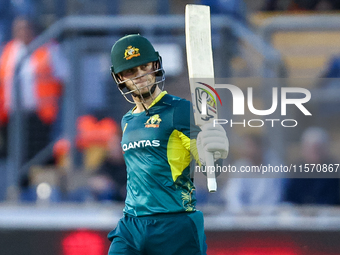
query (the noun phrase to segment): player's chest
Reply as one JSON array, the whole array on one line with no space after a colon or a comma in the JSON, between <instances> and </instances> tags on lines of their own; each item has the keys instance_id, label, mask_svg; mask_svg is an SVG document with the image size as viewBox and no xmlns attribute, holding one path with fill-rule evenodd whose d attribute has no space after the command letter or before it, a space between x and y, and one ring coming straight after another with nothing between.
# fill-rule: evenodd
<instances>
[{"instance_id":1,"label":"player's chest","mask_svg":"<svg viewBox=\"0 0 340 255\"><path fill-rule=\"evenodd\" d=\"M138 147L142 147L156 145L166 143L174 129L173 124L173 115L169 112L156 112L156 113L148 115L144 113L136 116L132 116L123 122L123 130L122 145L123 151L132 146Z\"/></svg>"}]
</instances>

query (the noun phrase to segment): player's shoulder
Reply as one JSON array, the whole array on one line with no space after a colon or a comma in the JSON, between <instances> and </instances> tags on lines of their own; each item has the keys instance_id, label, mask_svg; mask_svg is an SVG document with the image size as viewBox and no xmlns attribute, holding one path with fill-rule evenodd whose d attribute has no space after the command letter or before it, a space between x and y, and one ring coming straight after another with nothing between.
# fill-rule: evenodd
<instances>
[{"instance_id":1,"label":"player's shoulder","mask_svg":"<svg viewBox=\"0 0 340 255\"><path fill-rule=\"evenodd\" d=\"M135 107L131 108L128 112L124 114L122 118L122 122L126 121L131 118L133 117L133 113L132 113Z\"/></svg>"},{"instance_id":2,"label":"player's shoulder","mask_svg":"<svg viewBox=\"0 0 340 255\"><path fill-rule=\"evenodd\" d=\"M175 127L182 126L180 127L189 125L190 118L192 109L191 104L191 102L183 98L177 96L169 95L164 99L164 104L166 104L170 105L171 110L173 113L173 118Z\"/></svg>"},{"instance_id":3,"label":"player's shoulder","mask_svg":"<svg viewBox=\"0 0 340 255\"><path fill-rule=\"evenodd\" d=\"M170 105L175 107L176 106L185 106L190 107L190 101L187 100L183 98L169 94L166 94L162 99L162 103Z\"/></svg>"}]
</instances>

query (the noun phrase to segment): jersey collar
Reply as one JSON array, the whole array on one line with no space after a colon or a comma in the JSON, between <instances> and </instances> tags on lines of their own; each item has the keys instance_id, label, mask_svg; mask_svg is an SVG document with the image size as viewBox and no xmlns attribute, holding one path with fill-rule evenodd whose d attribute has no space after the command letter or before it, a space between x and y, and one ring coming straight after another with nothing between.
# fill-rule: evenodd
<instances>
[{"instance_id":1,"label":"jersey collar","mask_svg":"<svg viewBox=\"0 0 340 255\"><path fill-rule=\"evenodd\" d=\"M162 91L155 99L151 104L149 107L150 108L158 102L163 98L163 96L167 94L167 91Z\"/></svg>"},{"instance_id":2,"label":"jersey collar","mask_svg":"<svg viewBox=\"0 0 340 255\"><path fill-rule=\"evenodd\" d=\"M162 91L154 100L150 105L148 108L149 109L162 99L164 96L165 95L167 94L167 91ZM130 111L133 113L137 106L136 106Z\"/></svg>"}]
</instances>

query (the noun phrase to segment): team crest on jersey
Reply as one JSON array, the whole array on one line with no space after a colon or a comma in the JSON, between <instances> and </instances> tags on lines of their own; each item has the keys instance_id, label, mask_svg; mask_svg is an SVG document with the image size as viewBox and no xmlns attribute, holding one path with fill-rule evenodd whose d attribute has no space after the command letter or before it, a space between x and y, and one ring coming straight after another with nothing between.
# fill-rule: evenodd
<instances>
[{"instance_id":1,"label":"team crest on jersey","mask_svg":"<svg viewBox=\"0 0 340 255\"><path fill-rule=\"evenodd\" d=\"M126 50L125 49L125 54L124 58L127 60L131 59L131 58L140 56L139 49L135 47L131 46L128 46Z\"/></svg>"},{"instance_id":2,"label":"team crest on jersey","mask_svg":"<svg viewBox=\"0 0 340 255\"><path fill-rule=\"evenodd\" d=\"M154 114L156 115L151 116L147 121L145 124L145 127L149 128L150 127L157 128L159 127L159 123L162 121L159 115L158 114Z\"/></svg>"}]
</instances>

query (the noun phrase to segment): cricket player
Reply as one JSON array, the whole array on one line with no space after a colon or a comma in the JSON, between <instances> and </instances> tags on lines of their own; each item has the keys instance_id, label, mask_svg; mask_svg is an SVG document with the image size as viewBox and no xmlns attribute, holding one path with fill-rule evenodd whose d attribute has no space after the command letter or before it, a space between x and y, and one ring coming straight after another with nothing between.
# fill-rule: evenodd
<instances>
[{"instance_id":1,"label":"cricket player","mask_svg":"<svg viewBox=\"0 0 340 255\"><path fill-rule=\"evenodd\" d=\"M203 214L196 209L195 187L190 176L190 163L194 158L200 164L204 164L204 150L217 151L221 158L226 158L228 153L228 140L224 129L220 126L208 126L202 130L194 124L191 105L189 101L170 95L163 91L165 78L161 58L152 45L147 39L138 34L123 36L113 46L111 52L111 73L122 95L135 106L123 116L121 124L123 132L121 144L127 168L127 196L125 201L124 216L118 223L117 227L109 233L108 238L112 242L109 251L109 255L123 254L128 255L199 255L206 254L207 247L204 233ZM198 149L195 144L200 144Z\"/></svg>"}]
</instances>

